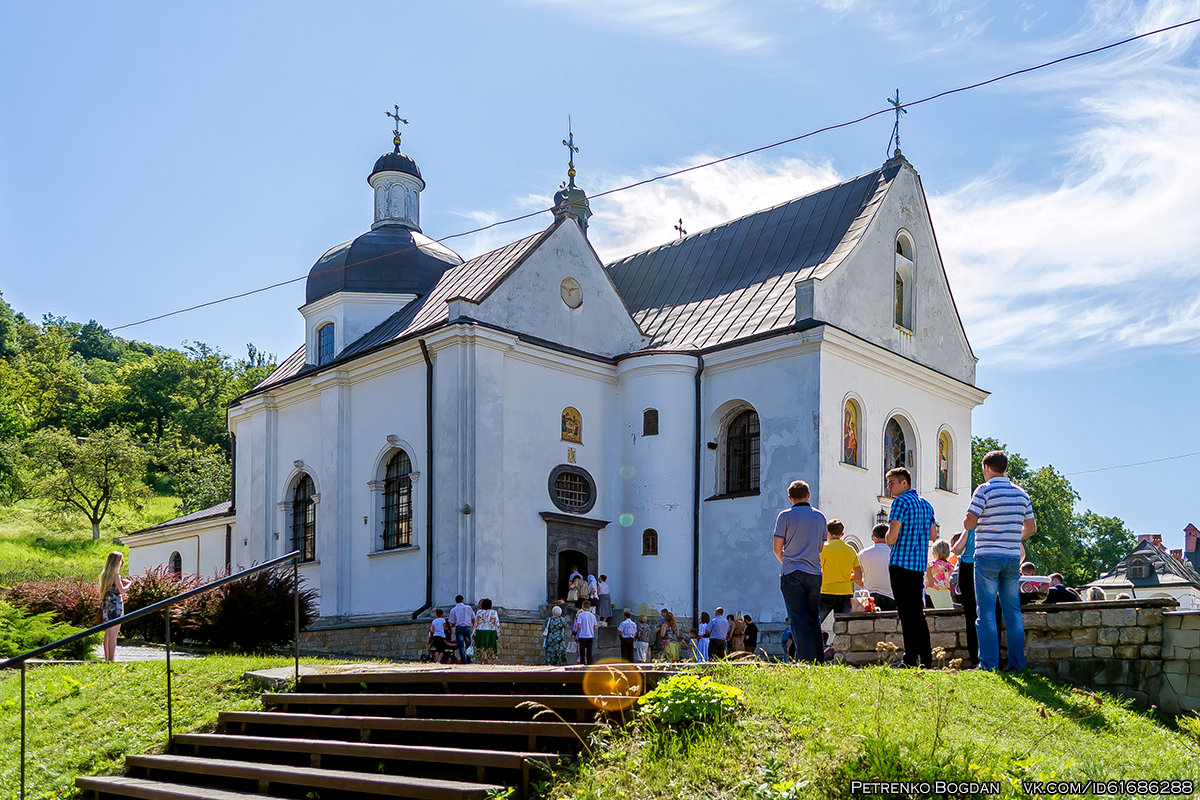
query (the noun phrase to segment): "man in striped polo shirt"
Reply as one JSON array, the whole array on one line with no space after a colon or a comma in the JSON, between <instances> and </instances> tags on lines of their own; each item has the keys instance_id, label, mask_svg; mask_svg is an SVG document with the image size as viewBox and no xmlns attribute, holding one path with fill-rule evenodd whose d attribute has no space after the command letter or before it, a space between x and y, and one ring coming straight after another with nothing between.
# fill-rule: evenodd
<instances>
[{"instance_id":1,"label":"man in striped polo shirt","mask_svg":"<svg viewBox=\"0 0 1200 800\"><path fill-rule=\"evenodd\" d=\"M913 668L919 664L929 669L932 664L930 636L924 612L924 587L930 541L936 538L936 523L932 505L911 488L911 474L905 467L895 467L886 473L886 486L893 499L891 506L889 528L886 541L890 547L889 572L894 599L904 641L904 664Z\"/></svg>"},{"instance_id":2,"label":"man in striped polo shirt","mask_svg":"<svg viewBox=\"0 0 1200 800\"><path fill-rule=\"evenodd\" d=\"M1029 495L1006 477L1008 458L1002 451L991 451L983 458L982 469L985 482L976 489L964 521L965 530L975 529L975 561L974 572L977 609L976 626L981 670L997 671L999 664L999 640L996 615L998 597L1007 635L1009 670L1026 669L1023 622L1019 594L1019 573L1021 561L1021 541L1036 533L1036 523Z\"/></svg>"}]
</instances>

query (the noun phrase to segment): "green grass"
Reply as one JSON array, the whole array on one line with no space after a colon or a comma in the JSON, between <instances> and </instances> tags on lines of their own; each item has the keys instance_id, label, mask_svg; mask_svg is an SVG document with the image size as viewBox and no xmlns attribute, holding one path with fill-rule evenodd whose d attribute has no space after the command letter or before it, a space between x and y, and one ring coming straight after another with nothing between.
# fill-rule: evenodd
<instances>
[{"instance_id":1,"label":"green grass","mask_svg":"<svg viewBox=\"0 0 1200 800\"><path fill-rule=\"evenodd\" d=\"M0 586L20 580L61 576L93 579L98 576L108 553L115 549L120 550L128 557L128 547L113 544L113 537L153 525L176 516L177 499L169 496L157 496L150 499L140 511L125 507L115 508L101 526L101 540L93 543L89 522L79 514L64 520L61 516L47 514L29 500L10 506L0 506Z\"/></svg>"},{"instance_id":2,"label":"green grass","mask_svg":"<svg viewBox=\"0 0 1200 800\"><path fill-rule=\"evenodd\" d=\"M1150 711L1145 713L1107 695L1089 694L1037 676L873 668L719 665L709 668L715 679L744 690L745 709L735 724L703 726L683 733L637 725L601 740L575 769L561 770L547 796L559 800L621 800L625 798L828 798L864 797L851 794L851 780L999 780L1003 785L1002 796L1023 796L1020 780L1190 778L1200 788L1200 750L1196 741Z\"/></svg>"},{"instance_id":3,"label":"green grass","mask_svg":"<svg viewBox=\"0 0 1200 800\"><path fill-rule=\"evenodd\" d=\"M165 700L165 668L163 662L101 663L33 668L27 672L27 797L33 800L74 797L73 780L79 775L122 772L125 754L161 751L166 735ZM262 687L240 679L247 670L291 665L292 660L281 657L249 656L211 656L172 662L173 723L176 732L213 729L219 710L258 709ZM0 797L18 797L20 728L19 672L8 672L0 678ZM310 658L304 663L321 663Z\"/></svg>"}]
</instances>

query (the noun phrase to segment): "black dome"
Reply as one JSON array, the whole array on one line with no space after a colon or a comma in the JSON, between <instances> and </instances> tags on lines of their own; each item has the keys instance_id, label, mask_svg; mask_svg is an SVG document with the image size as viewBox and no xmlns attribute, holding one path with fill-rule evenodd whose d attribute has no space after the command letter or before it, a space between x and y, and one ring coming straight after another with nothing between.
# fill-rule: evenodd
<instances>
[{"instance_id":1,"label":"black dome","mask_svg":"<svg viewBox=\"0 0 1200 800\"><path fill-rule=\"evenodd\" d=\"M327 251L310 270L306 286L306 304L339 291L427 294L446 270L463 262L457 254L420 233L399 225L384 225Z\"/></svg>"},{"instance_id":2,"label":"black dome","mask_svg":"<svg viewBox=\"0 0 1200 800\"><path fill-rule=\"evenodd\" d=\"M368 180L376 174L385 171L398 171L413 175L424 183L419 169L415 161L407 155L397 152L390 152L384 154L377 159Z\"/></svg>"}]
</instances>

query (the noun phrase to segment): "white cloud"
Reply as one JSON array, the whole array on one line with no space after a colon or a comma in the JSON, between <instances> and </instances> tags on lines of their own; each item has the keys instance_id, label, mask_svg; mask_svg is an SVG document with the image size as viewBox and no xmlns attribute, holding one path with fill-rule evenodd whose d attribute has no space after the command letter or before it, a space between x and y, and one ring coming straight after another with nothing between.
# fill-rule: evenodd
<instances>
[{"instance_id":1,"label":"white cloud","mask_svg":"<svg viewBox=\"0 0 1200 800\"><path fill-rule=\"evenodd\" d=\"M745 53L770 44L772 36L752 19L758 15L755 5L724 0L654 0L607 0L603 3L581 4L558 0L535 0L543 4L555 5L587 17L596 22L619 27L623 30L666 36L671 39L738 53Z\"/></svg>"}]
</instances>

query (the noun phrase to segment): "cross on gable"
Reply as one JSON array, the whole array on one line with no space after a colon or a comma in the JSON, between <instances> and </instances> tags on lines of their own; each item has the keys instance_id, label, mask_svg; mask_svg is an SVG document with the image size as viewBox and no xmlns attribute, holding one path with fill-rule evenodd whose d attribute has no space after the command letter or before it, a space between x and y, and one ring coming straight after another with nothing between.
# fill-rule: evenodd
<instances>
[{"instance_id":1,"label":"cross on gable","mask_svg":"<svg viewBox=\"0 0 1200 800\"><path fill-rule=\"evenodd\" d=\"M684 229L683 224L682 218L680 218L677 225L673 226L678 233L680 239L687 235L687 231Z\"/></svg>"},{"instance_id":2,"label":"cross on gable","mask_svg":"<svg viewBox=\"0 0 1200 800\"><path fill-rule=\"evenodd\" d=\"M889 142L894 139L896 144L895 155L900 155L900 120L902 115L907 114L907 110L902 106L900 99L899 90L897 87L894 97L888 97L887 100L893 107L895 115L895 120L891 138Z\"/></svg>"}]
</instances>

